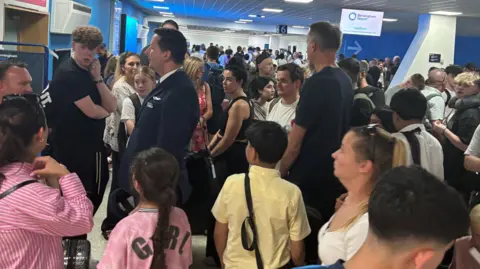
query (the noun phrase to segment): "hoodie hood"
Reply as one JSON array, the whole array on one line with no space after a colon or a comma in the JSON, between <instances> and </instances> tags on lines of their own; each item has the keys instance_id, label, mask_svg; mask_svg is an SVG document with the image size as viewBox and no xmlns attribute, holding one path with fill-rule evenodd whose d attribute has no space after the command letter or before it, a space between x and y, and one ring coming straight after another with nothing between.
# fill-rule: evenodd
<instances>
[{"instance_id":1,"label":"hoodie hood","mask_svg":"<svg viewBox=\"0 0 480 269\"><path fill-rule=\"evenodd\" d=\"M470 108L476 108L480 107L480 94L475 94L461 99L456 97L453 97L448 104L450 108L454 108L458 110L464 110Z\"/></svg>"}]
</instances>

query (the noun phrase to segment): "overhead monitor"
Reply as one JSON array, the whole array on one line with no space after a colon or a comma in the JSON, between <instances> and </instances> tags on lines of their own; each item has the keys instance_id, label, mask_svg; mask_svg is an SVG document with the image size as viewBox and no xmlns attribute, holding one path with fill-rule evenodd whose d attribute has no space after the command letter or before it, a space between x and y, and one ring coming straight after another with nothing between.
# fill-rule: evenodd
<instances>
[{"instance_id":1,"label":"overhead monitor","mask_svg":"<svg viewBox=\"0 0 480 269\"><path fill-rule=\"evenodd\" d=\"M346 9L342 9L342 13L341 18L340 27L343 34L361 35L370 36L380 36L381 34L384 12L360 10Z\"/></svg>"}]
</instances>

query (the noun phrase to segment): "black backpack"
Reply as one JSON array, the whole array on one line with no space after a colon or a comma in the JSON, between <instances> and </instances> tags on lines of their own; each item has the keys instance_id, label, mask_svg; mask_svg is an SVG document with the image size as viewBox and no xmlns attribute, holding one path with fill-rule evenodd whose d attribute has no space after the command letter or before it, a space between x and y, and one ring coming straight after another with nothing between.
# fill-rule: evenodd
<instances>
[{"instance_id":1,"label":"black backpack","mask_svg":"<svg viewBox=\"0 0 480 269\"><path fill-rule=\"evenodd\" d=\"M119 126L117 139L118 139L119 152L122 153L124 152L129 137L126 131L126 128L124 122L120 122ZM131 95L127 98L130 98L134 106L135 112L135 122L137 123L138 121L141 107L141 103L139 97L136 93L135 93Z\"/></svg>"},{"instance_id":2,"label":"black backpack","mask_svg":"<svg viewBox=\"0 0 480 269\"><path fill-rule=\"evenodd\" d=\"M212 102L213 114L210 120L208 120L207 125L208 132L211 134L215 134L219 129L219 121L221 116L223 112L222 105L225 95L223 87L223 68L213 68L206 64L205 65L208 76L206 82L210 85L211 96Z\"/></svg>"}]
</instances>

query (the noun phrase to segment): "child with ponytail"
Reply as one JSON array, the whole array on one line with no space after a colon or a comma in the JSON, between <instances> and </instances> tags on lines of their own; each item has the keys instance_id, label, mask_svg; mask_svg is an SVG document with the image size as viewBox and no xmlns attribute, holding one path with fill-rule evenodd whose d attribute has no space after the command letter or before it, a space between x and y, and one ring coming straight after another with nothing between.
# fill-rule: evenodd
<instances>
[{"instance_id":1,"label":"child with ponytail","mask_svg":"<svg viewBox=\"0 0 480 269\"><path fill-rule=\"evenodd\" d=\"M132 163L131 169L133 186L138 193L140 201L136 211L116 225L110 236L107 247L97 269L105 269L109 268L120 269L179 269L188 268L192 264L191 235L190 226L186 215L183 210L175 207L176 201L175 189L177 179L180 173L178 163L172 155L159 148L153 148L139 153Z\"/></svg>"}]
</instances>

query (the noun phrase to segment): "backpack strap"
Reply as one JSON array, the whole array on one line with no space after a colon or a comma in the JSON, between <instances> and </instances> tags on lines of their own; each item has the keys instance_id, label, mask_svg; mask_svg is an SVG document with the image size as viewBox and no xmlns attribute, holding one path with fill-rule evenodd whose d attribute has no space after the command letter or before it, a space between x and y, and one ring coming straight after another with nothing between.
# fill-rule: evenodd
<instances>
[{"instance_id":1,"label":"backpack strap","mask_svg":"<svg viewBox=\"0 0 480 269\"><path fill-rule=\"evenodd\" d=\"M135 121L138 122L141 106L140 98L139 98L138 94L135 93L129 96L134 106L135 112Z\"/></svg>"},{"instance_id":2,"label":"backpack strap","mask_svg":"<svg viewBox=\"0 0 480 269\"><path fill-rule=\"evenodd\" d=\"M29 180L22 182L12 187L6 191L0 194L0 199L2 199L4 198L15 191L27 185L34 183L38 183L40 181L36 180Z\"/></svg>"},{"instance_id":3,"label":"backpack strap","mask_svg":"<svg viewBox=\"0 0 480 269\"><path fill-rule=\"evenodd\" d=\"M432 93L426 96L427 102L436 97L442 97L442 99L443 99L442 95L438 93L434 92L436 93Z\"/></svg>"},{"instance_id":4,"label":"backpack strap","mask_svg":"<svg viewBox=\"0 0 480 269\"><path fill-rule=\"evenodd\" d=\"M376 107L375 104L373 102L368 96L366 93L365 93L359 92L361 93L356 93L353 98L353 102L355 102L357 100L365 100L369 102L372 107L373 111Z\"/></svg>"},{"instance_id":5,"label":"backpack strap","mask_svg":"<svg viewBox=\"0 0 480 269\"><path fill-rule=\"evenodd\" d=\"M281 97L276 97L278 98L275 98L270 102L269 107L269 113L273 110L274 106L281 100Z\"/></svg>"},{"instance_id":6,"label":"backpack strap","mask_svg":"<svg viewBox=\"0 0 480 269\"><path fill-rule=\"evenodd\" d=\"M448 92L450 91L446 89L445 92L447 96L447 99L445 103L445 106L448 107L448 105L452 97L450 92Z\"/></svg>"}]
</instances>

